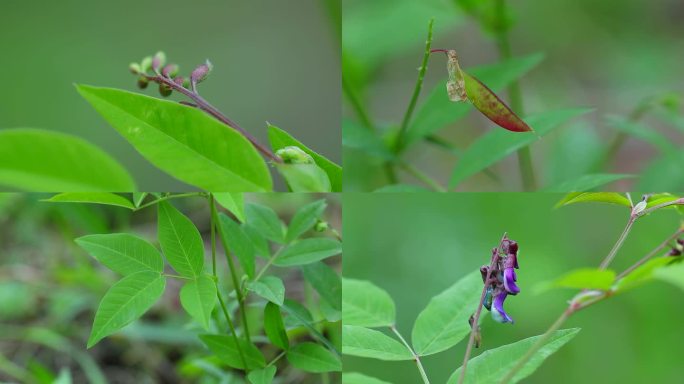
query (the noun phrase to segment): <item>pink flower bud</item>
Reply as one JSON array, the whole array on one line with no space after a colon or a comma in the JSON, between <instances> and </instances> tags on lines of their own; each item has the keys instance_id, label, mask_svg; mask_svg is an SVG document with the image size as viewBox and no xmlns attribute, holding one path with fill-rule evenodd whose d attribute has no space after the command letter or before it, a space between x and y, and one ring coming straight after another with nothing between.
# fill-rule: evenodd
<instances>
[{"instance_id":1,"label":"pink flower bud","mask_svg":"<svg viewBox=\"0 0 684 384\"><path fill-rule=\"evenodd\" d=\"M209 60L206 60L205 64L203 64L194 69L191 74L191 82L195 84L199 83L205 80L213 68L213 66Z\"/></svg>"}]
</instances>

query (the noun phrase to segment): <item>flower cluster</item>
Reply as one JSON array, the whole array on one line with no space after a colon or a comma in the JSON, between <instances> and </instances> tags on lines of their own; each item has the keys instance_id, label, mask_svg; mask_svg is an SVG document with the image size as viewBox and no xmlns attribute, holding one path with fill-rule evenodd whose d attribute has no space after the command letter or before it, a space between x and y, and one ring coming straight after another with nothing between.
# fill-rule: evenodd
<instances>
[{"instance_id":1,"label":"flower cluster","mask_svg":"<svg viewBox=\"0 0 684 384\"><path fill-rule=\"evenodd\" d=\"M172 94L173 89L188 89L196 93L196 85L205 80L213 68L212 63L208 60L193 70L189 78L182 76L178 76L179 66L172 63L166 64L166 54L160 51L153 56L149 56L144 58L141 63L131 63L128 68L133 74L138 75L138 86L142 89L146 88L151 81L159 84L159 93L166 98ZM148 75L151 70L155 75Z\"/></svg>"},{"instance_id":2,"label":"flower cluster","mask_svg":"<svg viewBox=\"0 0 684 384\"><path fill-rule=\"evenodd\" d=\"M521 291L516 283L517 278L515 269L519 268L517 257L518 253L518 243L507 238L504 238L499 248L493 249L492 264L483 266L480 270L486 287L486 296L483 304L492 314L492 318L497 321L503 323L514 322L512 318L504 311L503 305L505 300L508 295L516 295Z\"/></svg>"}]
</instances>

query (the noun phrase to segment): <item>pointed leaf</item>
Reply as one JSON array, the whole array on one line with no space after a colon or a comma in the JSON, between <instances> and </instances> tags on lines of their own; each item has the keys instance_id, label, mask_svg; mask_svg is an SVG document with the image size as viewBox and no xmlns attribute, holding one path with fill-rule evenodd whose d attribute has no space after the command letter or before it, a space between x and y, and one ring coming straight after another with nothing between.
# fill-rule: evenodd
<instances>
[{"instance_id":1,"label":"pointed leaf","mask_svg":"<svg viewBox=\"0 0 684 384\"><path fill-rule=\"evenodd\" d=\"M616 274L611 270L605 270L590 268L584 268L571 271L561 276L554 280L545 282L540 282L535 288L535 293L538 294L550 289L557 288L590 289L608 291L614 283Z\"/></svg>"},{"instance_id":2,"label":"pointed leaf","mask_svg":"<svg viewBox=\"0 0 684 384\"><path fill-rule=\"evenodd\" d=\"M336 255L342 252L342 246L340 242L334 239L328 238L306 238L286 247L274 261L273 264L279 266L292 266L308 264L314 262Z\"/></svg>"},{"instance_id":3,"label":"pointed leaf","mask_svg":"<svg viewBox=\"0 0 684 384\"><path fill-rule=\"evenodd\" d=\"M242 193L234 193L227 192L223 193L215 193L213 194L216 201L222 206L230 212L241 222L245 222L244 203L244 198Z\"/></svg>"},{"instance_id":4,"label":"pointed leaf","mask_svg":"<svg viewBox=\"0 0 684 384\"><path fill-rule=\"evenodd\" d=\"M338 355L339 353L333 344L312 325L313 319L311 313L301 304L293 300L285 299L281 308L290 316L284 319L285 323L290 323L296 325L301 325L305 327L314 338L326 346L331 351Z\"/></svg>"},{"instance_id":5,"label":"pointed leaf","mask_svg":"<svg viewBox=\"0 0 684 384\"><path fill-rule=\"evenodd\" d=\"M116 272L122 275L129 275L137 272L146 271L151 271L159 273L163 272L164 263L161 254L152 244L141 238L130 234L120 233L122 234L108 234L88 235L76 239L75 242L101 263Z\"/></svg>"},{"instance_id":6,"label":"pointed leaf","mask_svg":"<svg viewBox=\"0 0 684 384\"><path fill-rule=\"evenodd\" d=\"M265 238L279 243L283 243L285 238L285 230L284 225L275 212L271 208L257 204L251 203L246 205L245 209L246 221L248 225L259 231Z\"/></svg>"},{"instance_id":7,"label":"pointed leaf","mask_svg":"<svg viewBox=\"0 0 684 384\"><path fill-rule=\"evenodd\" d=\"M571 204L585 202L594 202L614 204L625 206L631 208L631 202L623 194L612 192L574 192L568 194L555 205L556 208Z\"/></svg>"},{"instance_id":8,"label":"pointed leaf","mask_svg":"<svg viewBox=\"0 0 684 384\"><path fill-rule=\"evenodd\" d=\"M539 192L581 192L599 187L616 181L635 177L634 175L624 174L587 174L573 180L567 180L559 184L547 187Z\"/></svg>"},{"instance_id":9,"label":"pointed leaf","mask_svg":"<svg viewBox=\"0 0 684 384\"><path fill-rule=\"evenodd\" d=\"M282 175L291 191L296 193L313 192L331 192L331 184L328 176L322 168L315 164L275 164L278 171Z\"/></svg>"},{"instance_id":10,"label":"pointed leaf","mask_svg":"<svg viewBox=\"0 0 684 384\"><path fill-rule=\"evenodd\" d=\"M362 327L347 325L342 325L342 350L343 354L389 361L409 360L413 360L413 356L409 350L397 340L379 331Z\"/></svg>"},{"instance_id":11,"label":"pointed leaf","mask_svg":"<svg viewBox=\"0 0 684 384\"><path fill-rule=\"evenodd\" d=\"M230 191L234 192L255 191L268 191L272 189L272 180L266 163L251 143L239 132L221 123L199 109L186 106L171 101L161 100L138 94L115 89L78 85L78 91L103 117L151 163L176 178L190 184L209 191Z\"/></svg>"},{"instance_id":12,"label":"pointed leaf","mask_svg":"<svg viewBox=\"0 0 684 384\"><path fill-rule=\"evenodd\" d=\"M133 203L136 208L139 207L147 196L149 194L146 192L134 192L132 193L133 199Z\"/></svg>"},{"instance_id":13,"label":"pointed leaf","mask_svg":"<svg viewBox=\"0 0 684 384\"><path fill-rule=\"evenodd\" d=\"M87 344L88 349L105 337L114 333L140 317L160 298L163 293L166 281L164 276L158 272L144 271L126 276L112 286L107 292L103 298L96 313L92 330Z\"/></svg>"},{"instance_id":14,"label":"pointed leaf","mask_svg":"<svg viewBox=\"0 0 684 384\"><path fill-rule=\"evenodd\" d=\"M386 291L367 281L344 278L342 280L342 300L343 322L346 325L351 325L369 327L378 327L395 325L395 305L391 297Z\"/></svg>"},{"instance_id":15,"label":"pointed leaf","mask_svg":"<svg viewBox=\"0 0 684 384\"><path fill-rule=\"evenodd\" d=\"M684 263L664 268L659 268L653 271L653 276L656 278L674 285L684 290Z\"/></svg>"},{"instance_id":16,"label":"pointed leaf","mask_svg":"<svg viewBox=\"0 0 684 384\"><path fill-rule=\"evenodd\" d=\"M308 204L298 209L294 216L292 218L288 227L286 239L288 243L296 239L304 233L312 228L316 221L321 217L327 206L325 199L321 199Z\"/></svg>"},{"instance_id":17,"label":"pointed leaf","mask_svg":"<svg viewBox=\"0 0 684 384\"><path fill-rule=\"evenodd\" d=\"M158 238L163 252L167 260L174 270L184 277L195 278L201 275L204 265L204 250L202 240L199 232L193 223L187 217L166 201L163 201L158 204Z\"/></svg>"},{"instance_id":18,"label":"pointed leaf","mask_svg":"<svg viewBox=\"0 0 684 384\"><path fill-rule=\"evenodd\" d=\"M207 275L200 275L197 279L187 282L180 291L180 298L181 304L188 314L196 321L203 326L205 330L209 330L209 321L216 302L217 287L213 279Z\"/></svg>"},{"instance_id":19,"label":"pointed leaf","mask_svg":"<svg viewBox=\"0 0 684 384\"><path fill-rule=\"evenodd\" d=\"M470 360L467 369L464 382L471 384L480 384L497 383L510 371L530 348L541 336L535 336L497 348L488 350ZM514 384L531 375L543 362L547 358L572 339L581 330L578 328L555 331L544 345L533 356L513 378L508 384ZM450 376L447 384L457 384L460 375L461 367Z\"/></svg>"},{"instance_id":20,"label":"pointed leaf","mask_svg":"<svg viewBox=\"0 0 684 384\"><path fill-rule=\"evenodd\" d=\"M280 278L273 276L266 276L257 281L249 281L247 284L247 289L265 299L279 306L283 304L285 289L283 282Z\"/></svg>"},{"instance_id":21,"label":"pointed leaf","mask_svg":"<svg viewBox=\"0 0 684 384\"><path fill-rule=\"evenodd\" d=\"M230 251L234 253L238 259L243 270L250 278L253 278L255 274L255 250L250 239L245 232L242 226L226 215L222 213L219 213L220 231L220 236L222 236Z\"/></svg>"},{"instance_id":22,"label":"pointed leaf","mask_svg":"<svg viewBox=\"0 0 684 384\"><path fill-rule=\"evenodd\" d=\"M342 364L339 358L319 344L309 342L305 342L294 346L287 352L287 359L293 367L297 368L304 371L316 373L342 371Z\"/></svg>"},{"instance_id":23,"label":"pointed leaf","mask_svg":"<svg viewBox=\"0 0 684 384\"><path fill-rule=\"evenodd\" d=\"M332 192L342 192L342 168L338 165L308 148L288 133L277 127L269 124L268 129L268 134L271 145L274 152L282 148L289 146L296 146L311 156L319 167L327 174L331 186Z\"/></svg>"},{"instance_id":24,"label":"pointed leaf","mask_svg":"<svg viewBox=\"0 0 684 384\"><path fill-rule=\"evenodd\" d=\"M465 87L468 99L479 111L489 119L501 127L510 131L517 132L525 132L533 130L519 117L492 91L478 79L464 72Z\"/></svg>"},{"instance_id":25,"label":"pointed leaf","mask_svg":"<svg viewBox=\"0 0 684 384\"><path fill-rule=\"evenodd\" d=\"M62 193L55 195L48 199L41 201L50 202L88 203L116 206L131 209L135 208L132 202L124 197L113 193L101 192L69 192L67 193Z\"/></svg>"},{"instance_id":26,"label":"pointed leaf","mask_svg":"<svg viewBox=\"0 0 684 384\"><path fill-rule=\"evenodd\" d=\"M339 311L342 309L341 297L342 291L342 285L340 276L331 268L322 262L317 262L302 266L302 270L304 277L319 294L322 300L326 302L333 308Z\"/></svg>"},{"instance_id":27,"label":"pointed leaf","mask_svg":"<svg viewBox=\"0 0 684 384\"><path fill-rule=\"evenodd\" d=\"M672 262L672 258L668 257L659 257L648 261L631 272L616 282L614 289L615 293L620 293L636 287L653 279L654 272Z\"/></svg>"},{"instance_id":28,"label":"pointed leaf","mask_svg":"<svg viewBox=\"0 0 684 384\"><path fill-rule=\"evenodd\" d=\"M418 315L412 331L412 345L417 355L424 356L443 351L455 345L470 333L469 317L474 313L478 306L483 286L480 271L476 270L462 278L449 288L432 298L424 310Z\"/></svg>"},{"instance_id":29,"label":"pointed leaf","mask_svg":"<svg viewBox=\"0 0 684 384\"><path fill-rule=\"evenodd\" d=\"M342 384L391 384L391 383L381 380L356 372L344 372L342 379Z\"/></svg>"},{"instance_id":30,"label":"pointed leaf","mask_svg":"<svg viewBox=\"0 0 684 384\"><path fill-rule=\"evenodd\" d=\"M459 160L452 174L449 186L453 187L465 179L483 170L518 150L536 141L538 137L531 134L521 134L509 132L502 130L492 130L482 136L469 146ZM562 124L578 116L588 113L590 109L571 109L565 110L552 111L532 116L527 119L530 125L535 127L537 135L544 136Z\"/></svg>"},{"instance_id":31,"label":"pointed leaf","mask_svg":"<svg viewBox=\"0 0 684 384\"><path fill-rule=\"evenodd\" d=\"M243 339L239 339L240 343L239 345L248 367L246 368L238 351L238 345L232 336L224 335L203 334L199 336L203 343L215 354L220 358L222 362L234 368L252 370L262 368L266 366L265 360L259 349L253 344L249 343Z\"/></svg>"},{"instance_id":32,"label":"pointed leaf","mask_svg":"<svg viewBox=\"0 0 684 384\"><path fill-rule=\"evenodd\" d=\"M269 340L278 347L284 350L289 350L289 340L284 325L280 307L272 302L268 302L264 309L264 330Z\"/></svg>"},{"instance_id":33,"label":"pointed leaf","mask_svg":"<svg viewBox=\"0 0 684 384\"><path fill-rule=\"evenodd\" d=\"M62 133L44 130L22 128L0 130L0 185L27 191L43 192L66 191L76 192L95 191L132 191L136 189L134 180L123 167L111 156L94 145L78 137Z\"/></svg>"},{"instance_id":34,"label":"pointed leaf","mask_svg":"<svg viewBox=\"0 0 684 384\"><path fill-rule=\"evenodd\" d=\"M275 366L268 366L264 368L252 371L246 376L251 384L271 384L275 375L277 370Z\"/></svg>"}]
</instances>

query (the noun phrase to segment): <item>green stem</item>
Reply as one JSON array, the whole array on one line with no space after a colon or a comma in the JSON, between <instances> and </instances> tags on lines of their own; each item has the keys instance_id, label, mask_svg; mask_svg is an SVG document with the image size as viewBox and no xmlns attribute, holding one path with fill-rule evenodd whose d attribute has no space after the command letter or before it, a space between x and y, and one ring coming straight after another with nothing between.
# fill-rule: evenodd
<instances>
[{"instance_id":1,"label":"green stem","mask_svg":"<svg viewBox=\"0 0 684 384\"><path fill-rule=\"evenodd\" d=\"M212 200L211 211L211 215L215 225L219 232L219 237L222 244L228 265L234 289L236 293L239 305L245 331L245 337L248 343L251 343L251 339L248 324L244 299L237 275L235 266L230 253L228 245L222 235L221 223L218 218L215 202Z\"/></svg>"},{"instance_id":2,"label":"green stem","mask_svg":"<svg viewBox=\"0 0 684 384\"><path fill-rule=\"evenodd\" d=\"M612 261L623 244L627 237L635 221L638 216L634 215L630 215L630 217L625 228L609 253L600 264L599 269L606 269Z\"/></svg>"},{"instance_id":3,"label":"green stem","mask_svg":"<svg viewBox=\"0 0 684 384\"><path fill-rule=\"evenodd\" d=\"M403 148L405 144L405 137L407 133L408 127L420 93L427 68L427 65L430 53L433 31L434 18L430 20L428 27L428 34L425 47L425 50L419 73L409 105L404 115L396 141L394 149L396 153L400 152Z\"/></svg>"},{"instance_id":4,"label":"green stem","mask_svg":"<svg viewBox=\"0 0 684 384\"><path fill-rule=\"evenodd\" d=\"M4 372L8 376L28 384L38 383L38 381L30 372L15 364L11 361L7 359L0 353L0 372Z\"/></svg>"},{"instance_id":5,"label":"green stem","mask_svg":"<svg viewBox=\"0 0 684 384\"><path fill-rule=\"evenodd\" d=\"M667 247L670 242L671 241L677 238L684 233L684 228L679 228L675 233L670 236L665 240L658 246L641 259L634 264L618 275L615 279L617 281L630 273L645 263L649 260L664 248Z\"/></svg>"},{"instance_id":6,"label":"green stem","mask_svg":"<svg viewBox=\"0 0 684 384\"><path fill-rule=\"evenodd\" d=\"M241 359L246 371L248 366L247 365L245 357L244 357L242 349L234 324L231 319L224 301L220 293L220 289L217 289L217 295L220 305L220 306L229 326L231 332L235 341L236 346Z\"/></svg>"},{"instance_id":7,"label":"green stem","mask_svg":"<svg viewBox=\"0 0 684 384\"><path fill-rule=\"evenodd\" d=\"M265 265L257 274L254 279L254 282L258 281L263 275L269 267L273 264L280 254L281 252L285 247L286 246L282 246L282 247L278 249Z\"/></svg>"},{"instance_id":8,"label":"green stem","mask_svg":"<svg viewBox=\"0 0 684 384\"><path fill-rule=\"evenodd\" d=\"M286 355L286 351L283 351L279 354L272 360L266 365L267 367L272 365L278 361L280 359Z\"/></svg>"},{"instance_id":9,"label":"green stem","mask_svg":"<svg viewBox=\"0 0 684 384\"><path fill-rule=\"evenodd\" d=\"M142 209L156 204L160 202L177 198L190 197L199 196L203 196L206 194L203 192L194 192L190 193L185 193L173 195L169 195L165 196L144 204L134 209L133 210L133 211L137 211L142 210Z\"/></svg>"},{"instance_id":10,"label":"green stem","mask_svg":"<svg viewBox=\"0 0 684 384\"><path fill-rule=\"evenodd\" d=\"M390 328L406 347L412 355L416 363L422 379L424 384L428 384L430 383L423 366L418 355L414 351L399 332L394 325L391 325Z\"/></svg>"},{"instance_id":11,"label":"green stem","mask_svg":"<svg viewBox=\"0 0 684 384\"><path fill-rule=\"evenodd\" d=\"M428 186L435 191L440 192L445 192L447 191L443 186L415 167L407 163L401 163L400 166L401 168Z\"/></svg>"},{"instance_id":12,"label":"green stem","mask_svg":"<svg viewBox=\"0 0 684 384\"><path fill-rule=\"evenodd\" d=\"M537 189L537 184L533 166L531 152L529 146L525 146L517 151L518 161L518 165L520 172L524 191L533 191ZM508 91L511 107L517 114L524 116L524 109L521 89L518 81L514 80L508 87ZM497 40L499 53L502 59L506 60L511 58L512 54L507 32L504 27L499 31ZM499 18L499 25L504 25L505 21L506 7L505 0L496 0L497 17Z\"/></svg>"},{"instance_id":13,"label":"green stem","mask_svg":"<svg viewBox=\"0 0 684 384\"><path fill-rule=\"evenodd\" d=\"M360 101L358 97L345 77L343 75L342 82L343 92L355 113L361 122L365 127L371 131L375 132L376 129L371 120L367 112Z\"/></svg>"},{"instance_id":14,"label":"green stem","mask_svg":"<svg viewBox=\"0 0 684 384\"><path fill-rule=\"evenodd\" d=\"M167 277L180 279L187 280L196 280L193 278L191 278L183 276L172 274L163 274L163 276Z\"/></svg>"},{"instance_id":15,"label":"green stem","mask_svg":"<svg viewBox=\"0 0 684 384\"><path fill-rule=\"evenodd\" d=\"M211 244L212 266L212 273L215 279L218 280L216 265L216 248L215 233L215 229L214 214L212 213L210 216L210 228ZM209 198L210 209L213 212L213 208L215 205L214 195L210 193Z\"/></svg>"}]
</instances>

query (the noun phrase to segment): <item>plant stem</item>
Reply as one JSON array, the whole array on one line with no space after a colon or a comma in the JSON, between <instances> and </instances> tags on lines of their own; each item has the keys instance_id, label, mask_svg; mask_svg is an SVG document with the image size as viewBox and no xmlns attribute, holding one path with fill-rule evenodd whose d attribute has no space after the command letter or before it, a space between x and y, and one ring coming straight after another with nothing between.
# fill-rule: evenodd
<instances>
[{"instance_id":1,"label":"plant stem","mask_svg":"<svg viewBox=\"0 0 684 384\"><path fill-rule=\"evenodd\" d=\"M531 191L536 190L537 184L531 157L531 152L529 146L525 146L517 151L518 160L518 164L522 180L523 187L525 191ZM516 79L509 85L508 90L509 97L512 109L520 115L524 115L524 109L521 90L519 83ZM505 28L499 31L497 40L499 52L502 59L510 59L512 56L511 50L506 29ZM497 14L500 25L504 25L505 21L506 7L505 0L496 0Z\"/></svg>"},{"instance_id":2,"label":"plant stem","mask_svg":"<svg viewBox=\"0 0 684 384\"><path fill-rule=\"evenodd\" d=\"M637 217L637 216L631 214L626 226L615 244L609 253L600 264L599 269L603 270L607 268L614 258L626 239Z\"/></svg>"},{"instance_id":3,"label":"plant stem","mask_svg":"<svg viewBox=\"0 0 684 384\"><path fill-rule=\"evenodd\" d=\"M272 265L285 247L286 246L282 246L282 247L278 249L265 265L257 274L254 279L254 282L258 281L269 267Z\"/></svg>"},{"instance_id":4,"label":"plant stem","mask_svg":"<svg viewBox=\"0 0 684 384\"><path fill-rule=\"evenodd\" d=\"M212 266L212 273L217 282L218 280L216 265L216 252L215 229L215 225L213 212L210 216L210 228L211 244ZM209 197L210 211L212 210L215 205L214 200L214 195L210 193Z\"/></svg>"},{"instance_id":5,"label":"plant stem","mask_svg":"<svg viewBox=\"0 0 684 384\"><path fill-rule=\"evenodd\" d=\"M399 332L394 325L390 325L389 329L390 328L406 347L410 351L416 363L422 379L424 384L428 384L430 383L423 366L418 355L414 351Z\"/></svg>"},{"instance_id":6,"label":"plant stem","mask_svg":"<svg viewBox=\"0 0 684 384\"><path fill-rule=\"evenodd\" d=\"M365 109L349 83L343 75L342 80L342 85L344 94L361 123L368 129L373 132L376 132L376 129L371 120L368 113Z\"/></svg>"},{"instance_id":7,"label":"plant stem","mask_svg":"<svg viewBox=\"0 0 684 384\"><path fill-rule=\"evenodd\" d=\"M637 214L638 217L644 216L649 214L656 210L666 207L674 205L684 205L684 198L679 198L679 199L659 204L644 210L638 213Z\"/></svg>"},{"instance_id":8,"label":"plant stem","mask_svg":"<svg viewBox=\"0 0 684 384\"><path fill-rule=\"evenodd\" d=\"M267 367L272 365L278 361L281 358L286 355L286 351L283 351L279 354L272 360L266 365Z\"/></svg>"},{"instance_id":9,"label":"plant stem","mask_svg":"<svg viewBox=\"0 0 684 384\"><path fill-rule=\"evenodd\" d=\"M219 237L222 244L229 268L233 284L234 289L236 293L245 331L246 340L251 344L251 338L249 332L248 320L246 314L244 299L237 275L235 266L231 256L229 248L222 234L221 225L218 219L216 207L214 201L212 201L211 209L211 213L214 222L219 232Z\"/></svg>"},{"instance_id":10,"label":"plant stem","mask_svg":"<svg viewBox=\"0 0 684 384\"><path fill-rule=\"evenodd\" d=\"M171 274L163 274L163 276L167 277L180 279L187 280L193 280L195 279L183 276Z\"/></svg>"},{"instance_id":11,"label":"plant stem","mask_svg":"<svg viewBox=\"0 0 684 384\"><path fill-rule=\"evenodd\" d=\"M680 228L674 233L670 236L654 249L641 259L621 273L616 277L616 281L627 275L633 271L637 268L645 263L649 260L664 248L667 247L670 242L671 241L677 238L684 233L684 229Z\"/></svg>"},{"instance_id":12,"label":"plant stem","mask_svg":"<svg viewBox=\"0 0 684 384\"><path fill-rule=\"evenodd\" d=\"M447 190L436 181L431 178L426 174L421 171L415 167L407 163L401 163L400 167L408 173L415 177L435 191L440 192L446 192Z\"/></svg>"},{"instance_id":13,"label":"plant stem","mask_svg":"<svg viewBox=\"0 0 684 384\"><path fill-rule=\"evenodd\" d=\"M217 296L224 315L226 319L236 344L237 349L244 366L247 371L247 365L246 360L243 354L242 348L239 341L240 341L238 337L233 323L227 310L225 303L222 298L220 293L220 289L217 289Z\"/></svg>"},{"instance_id":14,"label":"plant stem","mask_svg":"<svg viewBox=\"0 0 684 384\"><path fill-rule=\"evenodd\" d=\"M142 209L158 203L164 201L177 198L189 197L198 196L203 196L206 194L203 192L194 192L190 193L185 193L165 196L152 201L142 205L132 210L134 211L138 211Z\"/></svg>"},{"instance_id":15,"label":"plant stem","mask_svg":"<svg viewBox=\"0 0 684 384\"><path fill-rule=\"evenodd\" d=\"M432 40L434 19L434 18L430 20L428 27L428 34L425 47L425 51L419 73L409 105L404 115L396 141L394 149L396 153L400 152L403 148L405 144L404 142L408 127L410 121L418 99L422 86L427 67L428 60L430 55L430 49Z\"/></svg>"},{"instance_id":16,"label":"plant stem","mask_svg":"<svg viewBox=\"0 0 684 384\"><path fill-rule=\"evenodd\" d=\"M259 143L257 139L239 125L224 115L196 92L187 89L181 85L176 83L172 79L159 75L154 76L142 75L150 81L164 84L193 100L199 108L218 120L239 132L242 135L260 152L265 156L275 162L281 163L283 161L266 147Z\"/></svg>"}]
</instances>

